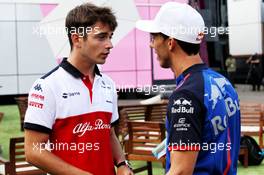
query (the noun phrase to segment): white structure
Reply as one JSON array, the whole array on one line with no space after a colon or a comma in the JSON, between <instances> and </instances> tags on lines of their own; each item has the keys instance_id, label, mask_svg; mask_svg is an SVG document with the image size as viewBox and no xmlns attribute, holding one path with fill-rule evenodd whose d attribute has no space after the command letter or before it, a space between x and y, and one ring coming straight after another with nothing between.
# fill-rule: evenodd
<instances>
[{"instance_id":1,"label":"white structure","mask_svg":"<svg viewBox=\"0 0 264 175\"><path fill-rule=\"evenodd\" d=\"M46 38L38 36L34 26L42 20L44 16L41 11L40 5L35 3L40 1L34 1L34 2L27 0L0 0L0 34L1 38L0 57L0 95L27 94L33 82L47 72L57 64Z\"/></svg>"},{"instance_id":2,"label":"white structure","mask_svg":"<svg viewBox=\"0 0 264 175\"><path fill-rule=\"evenodd\" d=\"M52 16L56 16L61 15L65 8L69 9L64 3L71 1L74 3L85 0L0 0L0 35L1 41L0 54L0 96L5 95L12 95L27 94L34 81L55 67L62 57L68 55L68 51L67 47L60 46L61 40L57 39L50 40L44 33L54 33L54 37L57 32L51 26L51 32L44 30L39 37L37 26L41 20L43 25L50 18L54 23ZM116 30L114 35L113 42L115 46L108 58L108 61L102 66L102 70L115 81L118 89L132 88L147 89L153 84L165 81L166 85L168 80L174 83L174 74L168 69L161 68L154 52L149 46L150 36L149 34L132 28L134 24L130 24L139 17L143 19L153 19L160 7L166 0L151 0L147 1L137 0L86 0L99 4L110 5L117 14L120 30ZM172 0L186 4L189 0ZM56 47L60 45L58 53L67 53L60 55L55 52ZM132 2L135 3L137 10L132 6ZM139 15L131 12L137 11ZM115 7L121 5L121 9ZM129 4L127 1L131 1Z\"/></svg>"},{"instance_id":3,"label":"white structure","mask_svg":"<svg viewBox=\"0 0 264 175\"><path fill-rule=\"evenodd\" d=\"M263 54L263 40L264 34L263 30L264 12L264 6L262 0L228 0L228 11L229 31L229 44L230 54L235 55L251 55L255 53Z\"/></svg>"}]
</instances>

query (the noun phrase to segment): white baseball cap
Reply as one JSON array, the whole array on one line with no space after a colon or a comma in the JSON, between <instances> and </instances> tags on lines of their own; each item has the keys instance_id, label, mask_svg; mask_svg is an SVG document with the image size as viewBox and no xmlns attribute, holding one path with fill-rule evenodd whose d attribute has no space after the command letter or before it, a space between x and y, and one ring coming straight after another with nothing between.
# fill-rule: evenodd
<instances>
[{"instance_id":1,"label":"white baseball cap","mask_svg":"<svg viewBox=\"0 0 264 175\"><path fill-rule=\"evenodd\" d=\"M176 39L182 41L189 43L197 44L201 43L204 35L203 33L205 25L202 16L193 8L189 5L184 3L171 2L167 2L161 7L154 20L139 20L136 24L136 28L143 31L151 33L162 33L168 36Z\"/></svg>"}]
</instances>

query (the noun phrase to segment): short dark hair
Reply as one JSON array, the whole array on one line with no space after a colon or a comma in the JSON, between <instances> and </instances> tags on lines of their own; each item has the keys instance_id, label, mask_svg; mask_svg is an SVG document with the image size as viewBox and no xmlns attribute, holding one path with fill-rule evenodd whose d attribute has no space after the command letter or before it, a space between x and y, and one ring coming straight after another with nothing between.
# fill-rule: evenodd
<instances>
[{"instance_id":1,"label":"short dark hair","mask_svg":"<svg viewBox=\"0 0 264 175\"><path fill-rule=\"evenodd\" d=\"M181 47L184 52L189 56L198 54L200 49L200 44L186 43L188 42L181 41L177 39L175 39L180 47ZM170 37L162 33L159 34L165 39L167 39Z\"/></svg>"},{"instance_id":2,"label":"short dark hair","mask_svg":"<svg viewBox=\"0 0 264 175\"><path fill-rule=\"evenodd\" d=\"M196 44L184 42L185 41L176 40L179 45L188 56L195 55L199 53L200 49L200 44Z\"/></svg>"},{"instance_id":3,"label":"short dark hair","mask_svg":"<svg viewBox=\"0 0 264 175\"><path fill-rule=\"evenodd\" d=\"M110 8L106 7L99 7L94 5L90 3L84 3L84 4L77 6L68 13L66 19L65 24L66 30L72 51L72 46L73 44L71 38L71 30L72 28L76 29L85 28L93 26L96 22L101 22L108 25L113 32L117 26L116 16L115 18L114 14ZM86 39L88 34L84 32L83 35L84 39Z\"/></svg>"}]
</instances>

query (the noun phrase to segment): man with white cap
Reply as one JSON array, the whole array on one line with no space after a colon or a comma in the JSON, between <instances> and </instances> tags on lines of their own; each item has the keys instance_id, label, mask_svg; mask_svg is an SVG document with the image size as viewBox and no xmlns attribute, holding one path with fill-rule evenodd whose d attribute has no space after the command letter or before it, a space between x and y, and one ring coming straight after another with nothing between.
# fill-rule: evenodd
<instances>
[{"instance_id":1,"label":"man with white cap","mask_svg":"<svg viewBox=\"0 0 264 175\"><path fill-rule=\"evenodd\" d=\"M167 175L189 174L202 175L227 175L236 174L237 170L237 164L240 142L240 113L238 100L238 96L236 92L229 81L221 75L210 69L203 63L199 54L200 44L203 38L204 21L200 14L189 5L173 2L168 2L163 5L157 14L154 20L141 20L137 22L137 28L150 33L152 38L150 45L156 52L161 67L165 68L169 68L175 73L177 87L170 97L169 101L166 121L167 137L166 172Z\"/></svg>"}]
</instances>

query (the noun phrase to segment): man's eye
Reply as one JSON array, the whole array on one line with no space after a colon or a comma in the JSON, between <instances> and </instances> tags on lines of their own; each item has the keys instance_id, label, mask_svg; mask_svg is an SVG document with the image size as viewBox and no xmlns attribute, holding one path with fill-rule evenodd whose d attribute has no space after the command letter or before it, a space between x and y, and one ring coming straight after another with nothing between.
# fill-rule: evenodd
<instances>
[{"instance_id":1,"label":"man's eye","mask_svg":"<svg viewBox=\"0 0 264 175\"><path fill-rule=\"evenodd\" d=\"M107 37L105 36L98 36L99 39L105 39Z\"/></svg>"},{"instance_id":2,"label":"man's eye","mask_svg":"<svg viewBox=\"0 0 264 175\"><path fill-rule=\"evenodd\" d=\"M112 39L112 35L98 35L95 37L101 41L108 39L112 40L110 39Z\"/></svg>"}]
</instances>

